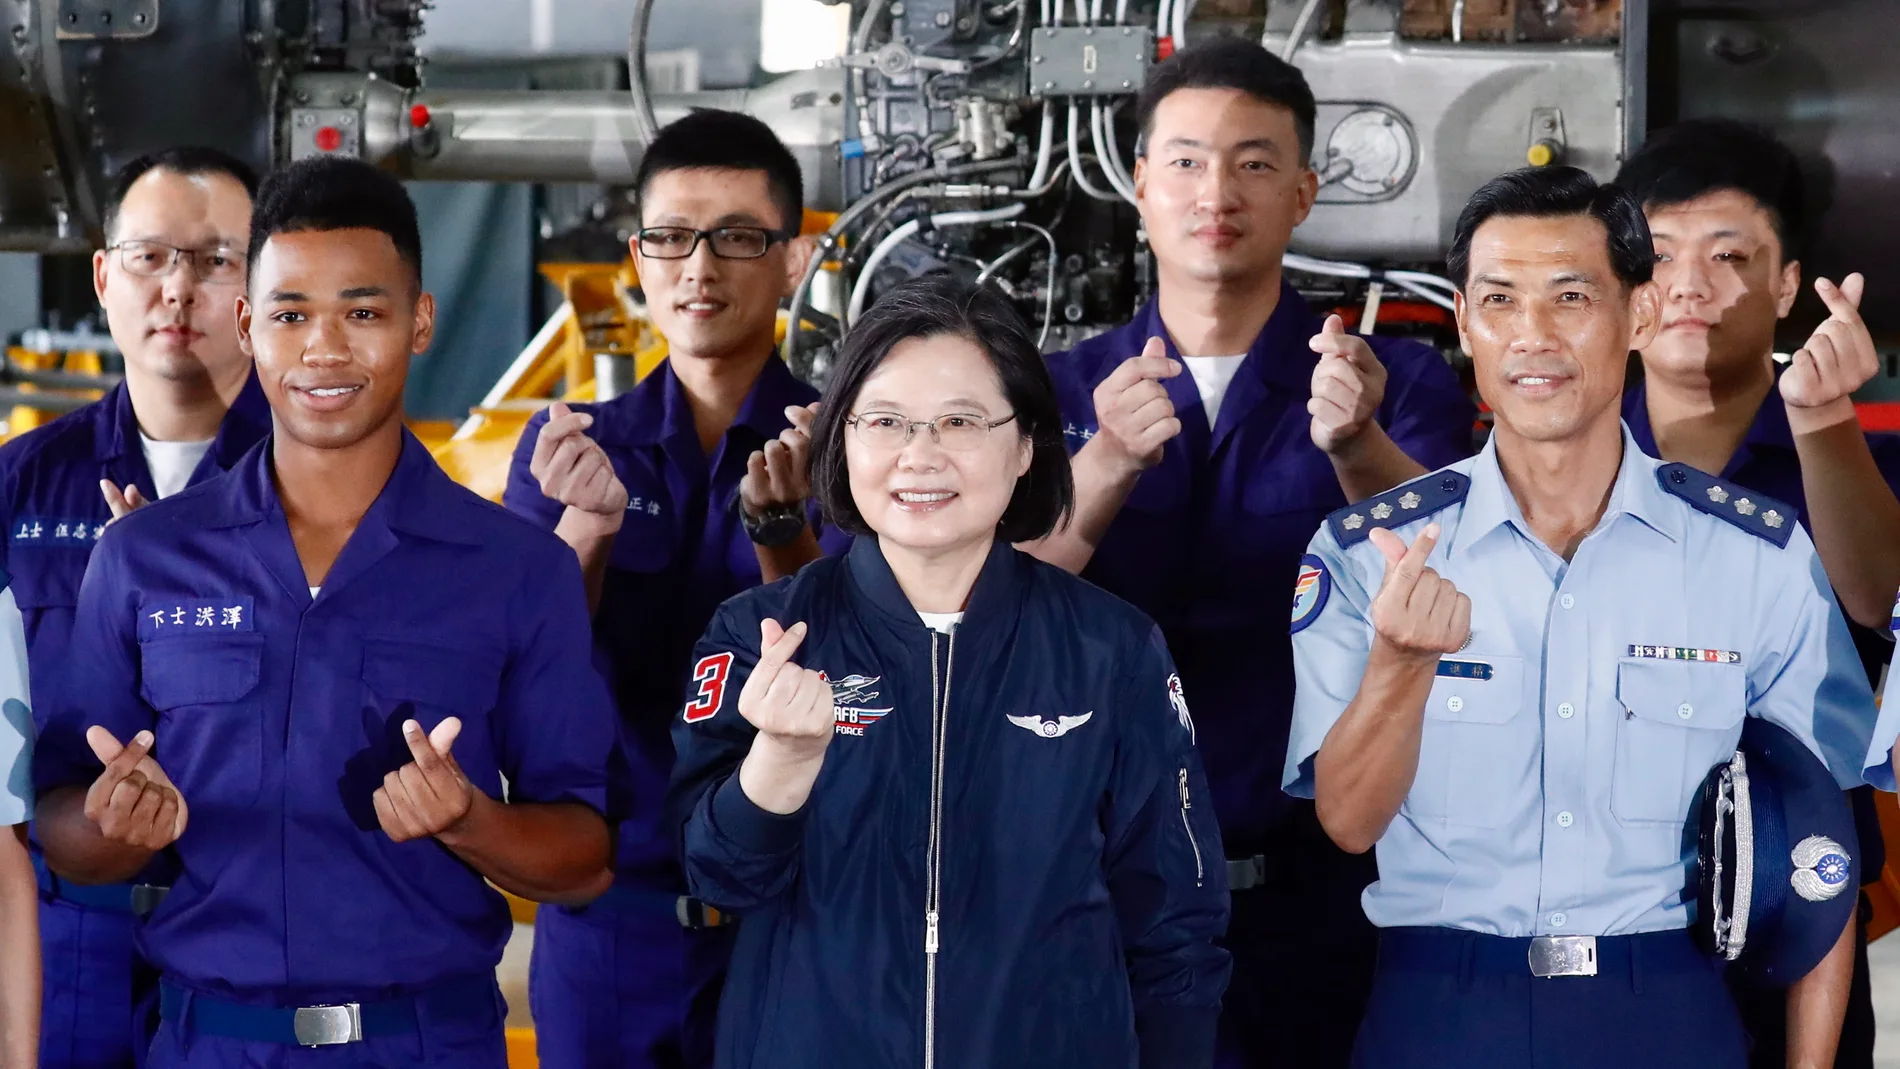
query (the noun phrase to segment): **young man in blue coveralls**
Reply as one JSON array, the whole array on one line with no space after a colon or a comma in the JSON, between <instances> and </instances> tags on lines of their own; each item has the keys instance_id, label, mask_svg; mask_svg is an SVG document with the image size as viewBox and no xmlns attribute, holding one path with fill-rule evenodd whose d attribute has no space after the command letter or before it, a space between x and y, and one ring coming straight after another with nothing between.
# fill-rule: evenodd
<instances>
[{"instance_id":1,"label":"young man in blue coveralls","mask_svg":"<svg viewBox=\"0 0 1900 1069\"><path fill-rule=\"evenodd\" d=\"M1623 415L1639 447L1662 459L1687 463L1794 505L1835 590L1871 682L1877 682L1894 649L1889 624L1900 568L1900 436L1862 434L1851 395L1879 371L1880 357L1858 311L1862 277L1813 282L1829 314L1779 373L1773 355L1777 322L1788 314L1802 285L1802 238L1808 224L1802 176L1794 153L1763 131L1729 120L1695 120L1662 130L1623 166L1617 181L1643 201L1657 256L1655 275L1664 305L1661 331L1642 352L1643 375L1624 391ZM1820 968L1852 983L1847 1004L1799 1002L1736 979L1732 986L1751 1038L1751 1064L1758 1069L1781 1067L1804 1033L1841 1033L1834 1064L1844 1069L1872 1069L1874 1022L1866 947L1866 902L1858 924ZM1886 859L1870 787L1851 790L1864 882L1877 882Z\"/></svg>"},{"instance_id":2,"label":"young man in blue coveralls","mask_svg":"<svg viewBox=\"0 0 1900 1069\"><path fill-rule=\"evenodd\" d=\"M434 303L423 290L415 209L396 179L357 161L320 157L273 175L260 191L249 244L250 296L238 305L238 328L272 408L273 433L224 476L124 516L99 540L78 600L70 658L34 758L47 863L64 878L93 883L125 879L167 848L179 861L178 879L139 933L139 948L161 972L161 1026L149 1054L152 1066L504 1066L503 1008L494 975L512 920L495 885L532 900L582 902L608 886L611 844L604 813L613 729L610 701L588 658L584 589L571 552L551 537L453 484L400 421L407 364L430 344Z\"/></svg>"},{"instance_id":3,"label":"young man in blue coveralls","mask_svg":"<svg viewBox=\"0 0 1900 1069\"><path fill-rule=\"evenodd\" d=\"M248 165L211 149L177 148L138 158L117 175L105 220L106 248L93 255L94 284L108 327L124 359L124 381L100 399L0 447L0 519L8 532L0 550L25 622L36 714L51 713L58 668L67 663L74 605L92 547L113 517L142 502L163 498L227 470L269 431L269 407L236 336L236 301L245 290L245 250L256 178ZM125 882L91 886L60 880L35 855L41 892L44 989L40 1055L41 1069L117 1069L134 1063L151 1034L155 980L132 950L137 919L153 907L171 877L167 857Z\"/></svg>"},{"instance_id":4,"label":"young man in blue coveralls","mask_svg":"<svg viewBox=\"0 0 1900 1069\"><path fill-rule=\"evenodd\" d=\"M803 185L796 161L768 127L751 117L709 109L664 128L644 154L636 183L642 227L631 243L650 316L670 346L668 359L626 395L598 405L554 406L530 420L517 448L504 503L567 540L579 557L590 586L598 660L612 681L633 776L633 816L618 828L615 886L587 908L543 910L537 920L530 989L541 1063L549 1069L705 1067L711 1064L715 1009L731 946L724 918L685 898L673 838L660 814L674 755L668 730L682 703L691 650L721 602L765 579L776 579L844 542L835 532L820 539L808 513L807 433L817 392L794 378L774 350L776 310L804 269L811 247L798 237Z\"/></svg>"},{"instance_id":5,"label":"young man in blue coveralls","mask_svg":"<svg viewBox=\"0 0 1900 1069\"><path fill-rule=\"evenodd\" d=\"M1443 356L1421 343L1348 335L1335 316L1322 323L1281 276L1281 258L1316 197L1317 178L1309 167L1315 104L1301 73L1250 42L1222 40L1184 50L1152 70L1139 101L1144 147L1135 175L1139 206L1158 270L1158 297L1125 326L1051 358L1074 455L1078 515L1071 526L1030 550L1132 601L1160 623L1197 717L1202 752L1230 861L1232 977L1221 1022L1221 1066L1318 1068L1344 1065L1370 982L1376 936L1359 909L1359 893L1376 875L1370 858L1344 855L1321 832L1310 803L1285 797L1278 784L1294 694L1286 599L1308 540L1328 512L1470 453L1474 411Z\"/></svg>"}]
</instances>

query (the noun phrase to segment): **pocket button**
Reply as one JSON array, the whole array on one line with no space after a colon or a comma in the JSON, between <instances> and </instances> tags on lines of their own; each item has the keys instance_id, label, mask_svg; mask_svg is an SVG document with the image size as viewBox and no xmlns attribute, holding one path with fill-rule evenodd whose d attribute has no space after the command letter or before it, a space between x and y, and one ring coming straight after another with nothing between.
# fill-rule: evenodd
<instances>
[{"instance_id":1,"label":"pocket button","mask_svg":"<svg viewBox=\"0 0 1900 1069\"><path fill-rule=\"evenodd\" d=\"M1692 718L1694 710L1691 704L1687 703L1683 703L1678 707L1677 712L1678 717L1684 720L1688 720Z\"/></svg>"},{"instance_id":2,"label":"pocket button","mask_svg":"<svg viewBox=\"0 0 1900 1069\"><path fill-rule=\"evenodd\" d=\"M1464 700L1459 695L1451 695L1447 701L1446 706L1449 711L1455 713L1460 712L1464 707Z\"/></svg>"}]
</instances>

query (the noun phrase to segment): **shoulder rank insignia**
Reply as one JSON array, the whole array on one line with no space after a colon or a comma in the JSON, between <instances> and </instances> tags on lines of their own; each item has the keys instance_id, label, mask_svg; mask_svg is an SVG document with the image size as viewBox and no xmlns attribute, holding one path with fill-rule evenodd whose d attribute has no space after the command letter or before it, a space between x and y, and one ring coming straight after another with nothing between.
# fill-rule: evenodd
<instances>
[{"instance_id":1,"label":"shoulder rank insignia","mask_svg":"<svg viewBox=\"0 0 1900 1069\"><path fill-rule=\"evenodd\" d=\"M1331 514L1327 521L1339 546L1346 548L1365 540L1373 528L1392 528L1401 527L1463 501L1469 489L1470 481L1465 475L1452 470L1442 470L1420 478Z\"/></svg>"},{"instance_id":2,"label":"shoulder rank insignia","mask_svg":"<svg viewBox=\"0 0 1900 1069\"><path fill-rule=\"evenodd\" d=\"M1686 464L1672 462L1659 465L1657 476L1660 486L1669 493L1680 498L1697 510L1725 521L1784 549L1796 525L1797 511L1789 505L1726 480L1711 476Z\"/></svg>"}]
</instances>

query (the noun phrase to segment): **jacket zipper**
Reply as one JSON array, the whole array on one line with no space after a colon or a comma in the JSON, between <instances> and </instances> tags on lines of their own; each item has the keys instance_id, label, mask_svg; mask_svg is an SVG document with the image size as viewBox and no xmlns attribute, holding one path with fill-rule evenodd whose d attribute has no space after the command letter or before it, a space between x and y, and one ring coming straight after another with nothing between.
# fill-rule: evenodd
<instances>
[{"instance_id":1,"label":"jacket zipper","mask_svg":"<svg viewBox=\"0 0 1900 1069\"><path fill-rule=\"evenodd\" d=\"M954 657L955 631L950 633L940 678L938 666L938 635L933 631L931 638L932 668L932 765L924 945L926 969L924 1056L924 1069L935 1069L936 959L940 943L941 875L944 759L951 672Z\"/></svg>"},{"instance_id":2,"label":"jacket zipper","mask_svg":"<svg viewBox=\"0 0 1900 1069\"><path fill-rule=\"evenodd\" d=\"M1202 887L1204 878L1204 868L1201 853L1189 819L1189 810L1191 806L1188 781L1189 771L1186 767L1181 767L1178 779L1182 822L1195 858L1196 870L1196 887Z\"/></svg>"}]
</instances>

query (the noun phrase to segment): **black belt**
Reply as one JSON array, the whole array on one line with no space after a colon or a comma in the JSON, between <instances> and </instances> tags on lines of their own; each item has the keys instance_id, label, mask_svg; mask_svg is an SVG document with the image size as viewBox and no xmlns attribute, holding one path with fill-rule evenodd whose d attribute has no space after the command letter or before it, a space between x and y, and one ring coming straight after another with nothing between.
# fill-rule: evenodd
<instances>
[{"instance_id":1,"label":"black belt","mask_svg":"<svg viewBox=\"0 0 1900 1069\"><path fill-rule=\"evenodd\" d=\"M420 1020L469 1019L497 1015L498 990L493 975L482 975L444 982L412 996L368 1002L299 1007L260 1006L234 1002L190 991L163 981L160 990L160 1018L187 1031L248 1041L307 1046L329 1046L418 1033Z\"/></svg>"},{"instance_id":2,"label":"black belt","mask_svg":"<svg viewBox=\"0 0 1900 1069\"><path fill-rule=\"evenodd\" d=\"M46 866L43 856L35 852L32 859L40 892L49 898L92 910L127 914L142 918L154 911L170 891L169 887L155 885L121 883L97 885L78 884L61 879Z\"/></svg>"},{"instance_id":3,"label":"black belt","mask_svg":"<svg viewBox=\"0 0 1900 1069\"><path fill-rule=\"evenodd\" d=\"M673 917L682 927L693 930L727 926L736 923L735 918L692 897L678 895L671 892L617 881L589 906L611 912Z\"/></svg>"}]
</instances>

